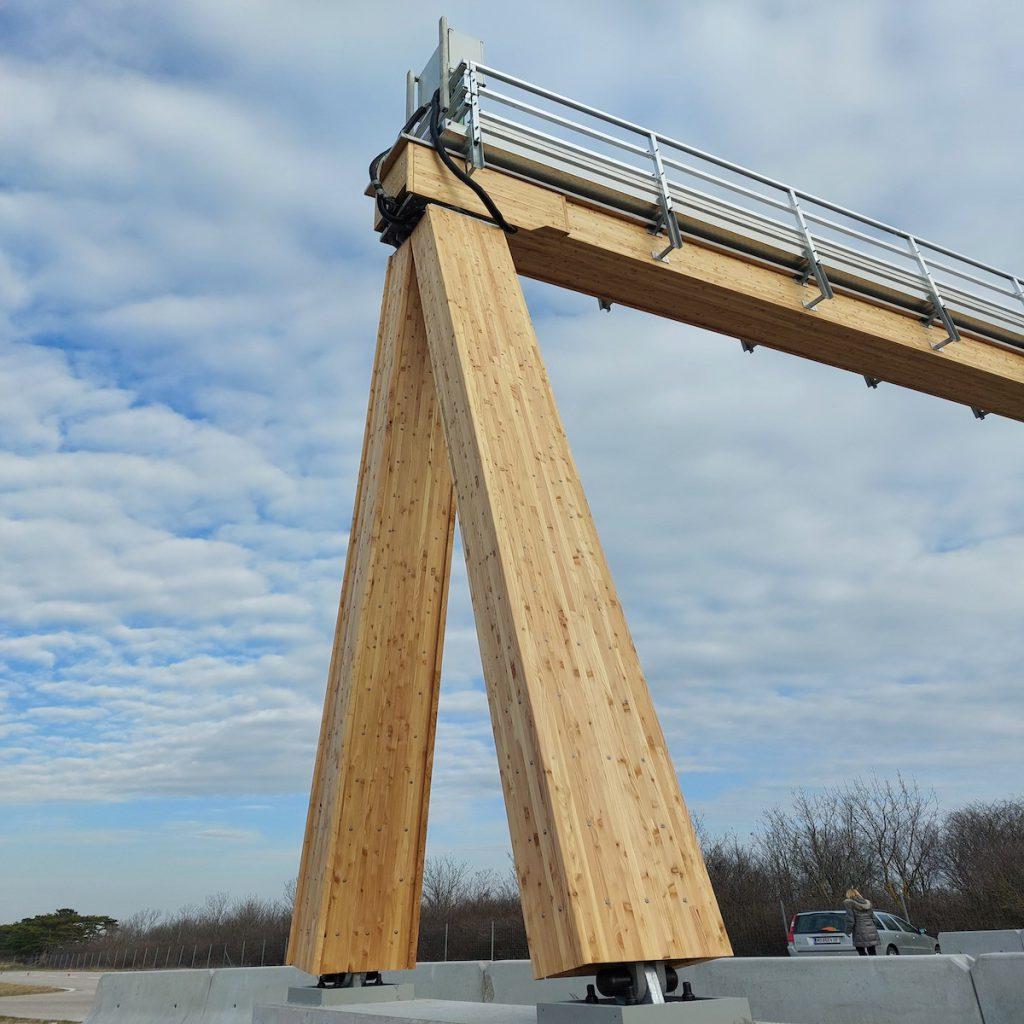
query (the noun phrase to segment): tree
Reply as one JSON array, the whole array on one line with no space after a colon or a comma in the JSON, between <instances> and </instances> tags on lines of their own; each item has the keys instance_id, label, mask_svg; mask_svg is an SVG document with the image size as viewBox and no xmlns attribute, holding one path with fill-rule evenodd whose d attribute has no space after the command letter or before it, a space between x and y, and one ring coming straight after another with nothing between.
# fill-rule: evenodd
<instances>
[{"instance_id":1,"label":"tree","mask_svg":"<svg viewBox=\"0 0 1024 1024\"><path fill-rule=\"evenodd\" d=\"M471 870L466 863L458 861L449 855L427 858L424 868L422 890L422 900L424 909L430 912L443 914L451 911L454 906L466 899Z\"/></svg>"},{"instance_id":2,"label":"tree","mask_svg":"<svg viewBox=\"0 0 1024 1024\"><path fill-rule=\"evenodd\" d=\"M24 957L37 956L57 946L88 942L97 937L108 934L118 927L118 923L114 918L104 915L80 915L72 908L61 908L52 913L25 918L15 923L0 926L0 951L13 956Z\"/></svg>"},{"instance_id":3,"label":"tree","mask_svg":"<svg viewBox=\"0 0 1024 1024\"><path fill-rule=\"evenodd\" d=\"M839 795L848 802L865 841L876 856L883 887L891 900L899 904L908 919L907 899L926 896L934 886L940 870L940 832L936 798L932 790L922 794L916 782L907 782L899 772L895 781L872 778L868 781L856 780Z\"/></svg>"},{"instance_id":4,"label":"tree","mask_svg":"<svg viewBox=\"0 0 1024 1024\"><path fill-rule=\"evenodd\" d=\"M1024 800L976 803L950 813L944 823L941 848L946 884L963 899L992 918L1010 922L1013 927L1024 918Z\"/></svg>"},{"instance_id":5,"label":"tree","mask_svg":"<svg viewBox=\"0 0 1024 1024\"><path fill-rule=\"evenodd\" d=\"M842 789L826 789L816 795L799 789L793 793L793 808L789 812L777 807L765 812L756 842L777 893L789 905L814 902L822 907L840 906L849 887L870 888L880 877L877 854L865 838L857 818L854 804Z\"/></svg>"}]
</instances>

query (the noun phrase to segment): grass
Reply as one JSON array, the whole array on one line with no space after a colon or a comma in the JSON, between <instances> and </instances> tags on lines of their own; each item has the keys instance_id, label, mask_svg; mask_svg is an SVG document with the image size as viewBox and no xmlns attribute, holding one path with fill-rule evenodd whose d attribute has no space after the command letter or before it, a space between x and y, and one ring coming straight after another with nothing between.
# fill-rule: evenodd
<instances>
[{"instance_id":1,"label":"grass","mask_svg":"<svg viewBox=\"0 0 1024 1024\"><path fill-rule=\"evenodd\" d=\"M31 985L27 985L4 982L0 982L0 997L30 995L52 993L62 991L60 988L49 986Z\"/></svg>"},{"instance_id":2,"label":"grass","mask_svg":"<svg viewBox=\"0 0 1024 1024\"><path fill-rule=\"evenodd\" d=\"M47 1021L42 1021L24 1018L0 1015L0 1024L79 1024L76 1022L59 1020Z\"/></svg>"}]
</instances>

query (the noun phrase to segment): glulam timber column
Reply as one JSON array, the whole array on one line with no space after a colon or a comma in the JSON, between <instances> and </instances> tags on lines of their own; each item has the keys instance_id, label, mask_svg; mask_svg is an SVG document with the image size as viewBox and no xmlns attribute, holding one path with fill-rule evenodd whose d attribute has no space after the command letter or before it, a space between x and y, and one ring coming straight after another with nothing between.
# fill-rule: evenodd
<instances>
[{"instance_id":1,"label":"glulam timber column","mask_svg":"<svg viewBox=\"0 0 1024 1024\"><path fill-rule=\"evenodd\" d=\"M597 965L633 961L690 962L732 953L676 776L569 448L504 233L487 223L431 205L411 238L431 360L452 471L488 696L534 971L538 977L590 973Z\"/></svg>"},{"instance_id":2,"label":"glulam timber column","mask_svg":"<svg viewBox=\"0 0 1024 1024\"><path fill-rule=\"evenodd\" d=\"M393 254L387 272L358 487L315 768L288 955L289 962L314 975L411 967L415 964L425 839L454 519L452 483L430 367L410 245Z\"/></svg>"}]
</instances>

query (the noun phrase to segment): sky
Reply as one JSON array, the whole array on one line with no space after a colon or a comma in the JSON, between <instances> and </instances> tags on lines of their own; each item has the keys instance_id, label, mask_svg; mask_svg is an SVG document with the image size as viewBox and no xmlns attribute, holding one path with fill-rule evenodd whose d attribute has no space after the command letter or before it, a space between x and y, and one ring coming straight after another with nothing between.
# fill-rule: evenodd
<instances>
[{"instance_id":1,"label":"sky","mask_svg":"<svg viewBox=\"0 0 1024 1024\"><path fill-rule=\"evenodd\" d=\"M390 143L404 120L404 76L433 52L438 15L484 40L490 63L1010 270L1023 271L1024 9L1010 2L712 3L389 4L386 23L372 5L322 0L8 1L0 5L0 743L0 920L66 907L117 916L197 902L214 891L275 897L296 873L357 470L386 250L373 233L365 188L367 159ZM713 833L750 834L764 808L787 801L792 790L901 771L935 792L942 807L1020 794L1024 743L1024 436L1021 425L954 405L762 349L747 356L736 341L526 281L524 287L571 443L690 807ZM503 870L509 846L464 566L455 552L427 851Z\"/></svg>"}]
</instances>

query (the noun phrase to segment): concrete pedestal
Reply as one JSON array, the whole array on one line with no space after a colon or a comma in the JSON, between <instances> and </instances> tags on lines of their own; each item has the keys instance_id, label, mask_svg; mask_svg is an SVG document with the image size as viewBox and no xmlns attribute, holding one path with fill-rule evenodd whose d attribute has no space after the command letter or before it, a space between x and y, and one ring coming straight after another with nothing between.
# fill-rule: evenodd
<instances>
[{"instance_id":1,"label":"concrete pedestal","mask_svg":"<svg viewBox=\"0 0 1024 1024\"><path fill-rule=\"evenodd\" d=\"M671 1001L661 1004L618 1005L611 1001L588 1003L580 1001L544 1003L537 1004L537 1024L753 1024L748 999L736 997L698 998L686 1001Z\"/></svg>"},{"instance_id":2,"label":"concrete pedestal","mask_svg":"<svg viewBox=\"0 0 1024 1024\"><path fill-rule=\"evenodd\" d=\"M545 1003L534 1006L418 999L397 1002L320 1006L298 1004L255 1007L252 1024L752 1024L748 1002L741 998L724 997L700 999L690 1002L672 1002L662 1005L622 1006L611 1004L587 1004L579 1002Z\"/></svg>"},{"instance_id":3,"label":"concrete pedestal","mask_svg":"<svg viewBox=\"0 0 1024 1024\"><path fill-rule=\"evenodd\" d=\"M253 1024L536 1024L536 1008L532 1006L520 1006L462 1001L414 999L402 1002L323 1007L292 1005L256 1006L253 1015Z\"/></svg>"},{"instance_id":4,"label":"concrete pedestal","mask_svg":"<svg viewBox=\"0 0 1024 1024\"><path fill-rule=\"evenodd\" d=\"M387 984L352 987L323 988L315 986L289 987L287 1001L292 1005L324 1007L357 1005L406 1000L411 1000L415 997L413 984Z\"/></svg>"}]
</instances>

